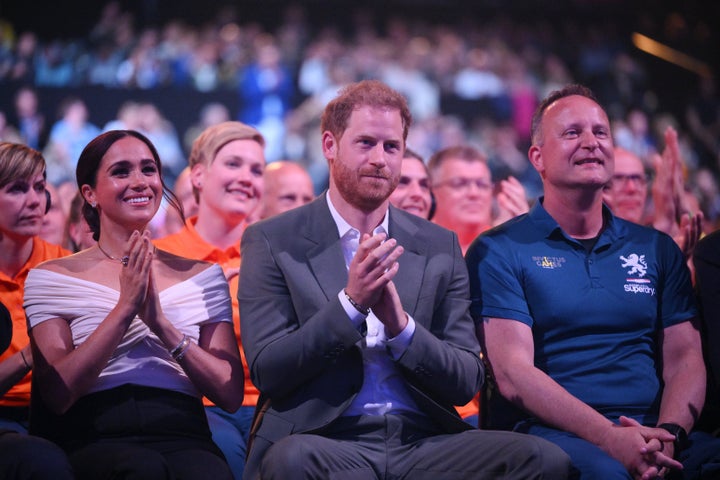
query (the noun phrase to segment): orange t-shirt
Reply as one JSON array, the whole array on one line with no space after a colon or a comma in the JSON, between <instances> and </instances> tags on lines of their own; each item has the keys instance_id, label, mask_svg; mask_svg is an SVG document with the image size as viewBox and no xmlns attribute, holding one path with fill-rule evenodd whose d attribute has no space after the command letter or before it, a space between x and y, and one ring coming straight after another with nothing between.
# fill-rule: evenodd
<instances>
[{"instance_id":1,"label":"orange t-shirt","mask_svg":"<svg viewBox=\"0 0 720 480\"><path fill-rule=\"evenodd\" d=\"M458 413L462 418L466 418L475 415L479 415L479 394L476 394L470 402L463 406L455 407Z\"/></svg>"},{"instance_id":2,"label":"orange t-shirt","mask_svg":"<svg viewBox=\"0 0 720 480\"><path fill-rule=\"evenodd\" d=\"M24 285L27 276L30 269L47 260L58 258L69 255L71 253L59 246L46 242L38 237L33 238L33 247L30 257L17 274L12 278L0 271L0 300L10 312L13 326L12 340L9 347L0 357L0 363L21 350L29 344L26 315L23 307ZM25 407L30 405L31 373L29 373L0 398L0 406L11 407Z\"/></svg>"},{"instance_id":3,"label":"orange t-shirt","mask_svg":"<svg viewBox=\"0 0 720 480\"><path fill-rule=\"evenodd\" d=\"M154 241L155 245L161 249L177 255L218 264L223 268L238 268L240 264L240 245L235 245L225 250L221 250L203 240L194 228L198 217L191 217L186 223L185 227L179 232ZM239 310L237 295L239 276L235 275L229 282L229 289L232 302L233 324L240 351L245 377L243 406L256 406L260 393L250 380L249 369L242 346L241 341ZM205 397L203 401L206 406L215 405Z\"/></svg>"}]
</instances>

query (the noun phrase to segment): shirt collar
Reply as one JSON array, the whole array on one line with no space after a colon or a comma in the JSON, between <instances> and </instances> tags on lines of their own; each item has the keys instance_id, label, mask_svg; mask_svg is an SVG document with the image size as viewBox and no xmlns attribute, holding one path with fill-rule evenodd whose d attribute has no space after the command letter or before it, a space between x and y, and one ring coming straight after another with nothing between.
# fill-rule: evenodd
<instances>
[{"instance_id":1,"label":"shirt collar","mask_svg":"<svg viewBox=\"0 0 720 480\"><path fill-rule=\"evenodd\" d=\"M332 217L337 227L339 236L341 238L348 234L348 232L353 231L359 233L359 231L353 227L342 217L333 204L330 197L329 192L327 192L326 197L329 209ZM373 231L374 234L381 233L389 233L389 219L388 210L386 210L381 223Z\"/></svg>"},{"instance_id":2,"label":"shirt collar","mask_svg":"<svg viewBox=\"0 0 720 480\"><path fill-rule=\"evenodd\" d=\"M32 239L33 244L30 256L13 278L0 271L0 282L19 284L23 282L29 271L40 263L46 260L62 257L71 254L61 247L42 240L40 237L36 236Z\"/></svg>"},{"instance_id":3,"label":"shirt collar","mask_svg":"<svg viewBox=\"0 0 720 480\"><path fill-rule=\"evenodd\" d=\"M534 221L542 233L547 239L555 235L561 235L569 240L570 238L561 228L557 222L543 207L544 196L540 196L538 200L530 210L529 214L530 218ZM612 242L624 236L625 229L623 223L618 220L607 206L603 203L602 208L602 212L605 224L596 247L596 248Z\"/></svg>"},{"instance_id":4,"label":"shirt collar","mask_svg":"<svg viewBox=\"0 0 720 480\"><path fill-rule=\"evenodd\" d=\"M200 258L205 259L210 257L217 252L222 252L222 254L231 257L240 256L240 243L238 242L224 250L217 247L204 240L197 231L195 227L198 220L197 214L186 220L185 226L193 242L192 249L193 247L194 258Z\"/></svg>"}]
</instances>

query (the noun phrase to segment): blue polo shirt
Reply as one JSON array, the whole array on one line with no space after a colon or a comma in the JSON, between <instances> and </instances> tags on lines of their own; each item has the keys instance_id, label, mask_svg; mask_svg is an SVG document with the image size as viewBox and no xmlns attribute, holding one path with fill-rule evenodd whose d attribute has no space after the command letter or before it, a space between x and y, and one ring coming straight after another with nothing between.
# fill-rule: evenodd
<instances>
[{"instance_id":1,"label":"blue polo shirt","mask_svg":"<svg viewBox=\"0 0 720 480\"><path fill-rule=\"evenodd\" d=\"M604 206L603 211L606 225L592 251L588 253L581 243L567 235L541 205L542 198L529 212L481 235L470 248L466 257L470 274L473 318L478 322L485 316L523 322L532 328L535 352L535 365L545 372L573 395L608 416L657 413L661 398L660 350L657 338L662 329L691 319L696 313L689 273L682 254L672 239L664 233L617 218Z\"/></svg>"}]
</instances>

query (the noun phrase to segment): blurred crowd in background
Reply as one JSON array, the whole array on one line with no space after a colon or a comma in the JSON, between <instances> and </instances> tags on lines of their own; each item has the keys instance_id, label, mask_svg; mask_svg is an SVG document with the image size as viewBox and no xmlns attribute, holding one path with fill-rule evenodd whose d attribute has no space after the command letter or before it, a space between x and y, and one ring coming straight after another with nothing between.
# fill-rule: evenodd
<instances>
[{"instance_id":1,"label":"blurred crowd in background","mask_svg":"<svg viewBox=\"0 0 720 480\"><path fill-rule=\"evenodd\" d=\"M394 12L383 15L346 5L346 14L340 17L336 8L319 21L310 8L283 3L270 26L242 16L234 7L218 7L211 20L198 25L186 18L169 18L158 23L142 22L119 1L107 2L92 27L73 38L48 37L45 32L17 28L11 21L0 18L0 129L0 140L22 142L42 151L48 163L48 179L62 191L63 184L73 184L75 163L83 147L101 131L116 128L136 129L146 134L159 151L170 186L184 168L191 143L206 126L234 118L257 127L265 135L267 161L289 160L301 164L310 172L317 194L327 183L327 167L320 148L319 113L341 86L360 79L378 78L407 96L414 119L407 145L424 158L452 145L471 145L485 153L495 181L513 176L521 181L530 201L543 193L540 178L527 160L531 115L539 99L565 84L579 82L592 88L611 117L615 144L638 155L652 175L651 154L664 150L663 133L669 125L676 129L684 162L686 186L706 215L705 231L715 230L720 220L720 98L711 66L704 74L690 73L677 66L668 65L632 47L626 19L593 14L591 9L570 19L551 11L547 17L518 18L495 11L491 19L472 14L449 19L427 16L407 5L407 14ZM626 13L640 17L631 24L692 55L717 47L717 32L701 18L691 18L675 12L657 15L652 10ZM108 116L106 104L83 96L84 89L123 93L123 102ZM159 98L168 92L206 100L200 108L184 108L181 100L170 111ZM602 9L602 1L590 3Z\"/></svg>"}]
</instances>

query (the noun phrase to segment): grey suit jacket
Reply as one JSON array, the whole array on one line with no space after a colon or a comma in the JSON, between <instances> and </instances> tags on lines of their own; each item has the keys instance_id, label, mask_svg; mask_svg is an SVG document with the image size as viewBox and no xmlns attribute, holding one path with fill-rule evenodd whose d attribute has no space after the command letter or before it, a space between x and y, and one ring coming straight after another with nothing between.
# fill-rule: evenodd
<instances>
[{"instance_id":1,"label":"grey suit jacket","mask_svg":"<svg viewBox=\"0 0 720 480\"><path fill-rule=\"evenodd\" d=\"M267 448L287 435L317 430L339 417L359 391L363 381L363 370L359 342L363 336L349 321L337 295L346 285L348 276L338 231L330 213L324 194L310 204L248 227L241 242L242 258L238 296L240 308L242 342L253 381L261 393L254 424L245 478L255 478L259 462ZM469 307L468 273L455 234L420 218L390 207L389 233L405 250L399 260L399 270L394 280L404 308L416 321L416 331L408 349L397 361L418 406L437 423L439 431L451 433L470 428L456 413L452 406L466 404L480 389L484 373Z\"/></svg>"}]
</instances>

